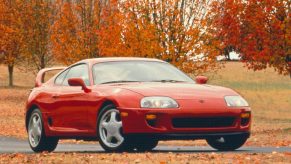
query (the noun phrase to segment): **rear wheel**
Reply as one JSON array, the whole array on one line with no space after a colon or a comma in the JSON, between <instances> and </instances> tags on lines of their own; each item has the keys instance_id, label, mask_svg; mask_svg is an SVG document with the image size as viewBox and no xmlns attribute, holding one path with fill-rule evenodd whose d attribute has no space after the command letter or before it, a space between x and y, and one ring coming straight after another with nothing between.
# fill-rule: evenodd
<instances>
[{"instance_id":1,"label":"rear wheel","mask_svg":"<svg viewBox=\"0 0 291 164\"><path fill-rule=\"evenodd\" d=\"M121 120L119 111L116 109L114 105L109 105L103 108L102 108L98 117L97 126L99 142L103 149L107 151L129 151L133 149L133 148L129 142L129 138L124 135L122 131L122 122Z\"/></svg>"},{"instance_id":2,"label":"rear wheel","mask_svg":"<svg viewBox=\"0 0 291 164\"><path fill-rule=\"evenodd\" d=\"M29 144L31 148L34 152L38 152L47 151L49 152L54 151L58 143L58 138L51 137L47 137L45 134L43 123L42 115L39 109L35 109L31 114L29 119L28 128L28 136Z\"/></svg>"},{"instance_id":3,"label":"rear wheel","mask_svg":"<svg viewBox=\"0 0 291 164\"><path fill-rule=\"evenodd\" d=\"M138 139L134 141L133 145L135 145L132 147L136 148L137 151L150 151L155 148L158 144L158 140L150 138L144 138L142 139Z\"/></svg>"},{"instance_id":4,"label":"rear wheel","mask_svg":"<svg viewBox=\"0 0 291 164\"><path fill-rule=\"evenodd\" d=\"M248 138L247 136L243 135L239 135L237 136L228 136L215 138L211 138L207 139L207 143L212 147L220 151L230 151L235 150L241 147L245 143Z\"/></svg>"}]
</instances>

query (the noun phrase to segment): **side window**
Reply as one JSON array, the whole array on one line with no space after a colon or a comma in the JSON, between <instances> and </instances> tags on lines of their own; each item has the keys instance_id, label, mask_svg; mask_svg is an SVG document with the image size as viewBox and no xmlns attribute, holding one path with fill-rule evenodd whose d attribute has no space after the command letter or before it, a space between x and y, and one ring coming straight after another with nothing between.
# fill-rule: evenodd
<instances>
[{"instance_id":1,"label":"side window","mask_svg":"<svg viewBox=\"0 0 291 164\"><path fill-rule=\"evenodd\" d=\"M63 81L63 85L67 86L69 85L68 83L68 79L73 78L81 78L85 81L84 82L87 86L90 85L88 70L88 66L85 64L82 64L75 66L70 69Z\"/></svg>"},{"instance_id":2,"label":"side window","mask_svg":"<svg viewBox=\"0 0 291 164\"><path fill-rule=\"evenodd\" d=\"M62 85L63 82L65 77L69 70L68 68L67 70L66 70L59 75L57 77L55 80L55 84L58 85Z\"/></svg>"}]
</instances>

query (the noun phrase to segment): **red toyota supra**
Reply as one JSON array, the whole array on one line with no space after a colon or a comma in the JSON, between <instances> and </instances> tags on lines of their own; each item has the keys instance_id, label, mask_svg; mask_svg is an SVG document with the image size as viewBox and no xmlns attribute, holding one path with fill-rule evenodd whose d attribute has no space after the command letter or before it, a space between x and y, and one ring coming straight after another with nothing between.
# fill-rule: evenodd
<instances>
[{"instance_id":1,"label":"red toyota supra","mask_svg":"<svg viewBox=\"0 0 291 164\"><path fill-rule=\"evenodd\" d=\"M103 148L107 151L129 151L134 150L145 151L154 149L160 140L205 139L210 146L221 151L235 150L241 147L250 136L251 110L247 102L237 93L231 89L206 84L207 78L199 75L194 81L181 71L168 63L157 59L133 58L98 58L83 60L68 67L49 68L41 70L36 77L36 83L27 100L25 120L29 143L32 150L36 152L47 151L53 151L57 146L59 139L69 139L98 140ZM54 70L61 71L44 83L45 73Z\"/></svg>"}]
</instances>

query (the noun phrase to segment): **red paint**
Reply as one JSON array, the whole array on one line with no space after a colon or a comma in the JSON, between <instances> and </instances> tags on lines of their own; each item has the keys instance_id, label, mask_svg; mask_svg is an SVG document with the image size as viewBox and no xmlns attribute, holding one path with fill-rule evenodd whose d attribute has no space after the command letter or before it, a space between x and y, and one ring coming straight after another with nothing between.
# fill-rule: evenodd
<instances>
[{"instance_id":1,"label":"red paint","mask_svg":"<svg viewBox=\"0 0 291 164\"><path fill-rule=\"evenodd\" d=\"M206 84L208 80L208 78L204 76L197 76L195 80L197 82L195 83L202 84Z\"/></svg>"},{"instance_id":2,"label":"red paint","mask_svg":"<svg viewBox=\"0 0 291 164\"><path fill-rule=\"evenodd\" d=\"M84 81L80 78L72 78L68 79L68 82L70 86L81 86L83 91L87 93L91 91L91 89L90 89L85 85Z\"/></svg>"},{"instance_id":3,"label":"red paint","mask_svg":"<svg viewBox=\"0 0 291 164\"><path fill-rule=\"evenodd\" d=\"M137 133L194 133L231 132L250 132L250 123L245 126L240 126L240 114L246 111L250 111L250 107L231 108L227 106L224 100L224 96L229 95L237 95L239 94L230 89L222 87L209 85L199 85L206 83L207 77L198 77L197 79L199 84L171 83L142 83L144 82L93 85L92 73L92 65L100 62L117 61L140 60L163 62L155 59L131 58L100 58L98 59L90 59L84 60L78 63L86 63L89 67L90 86L86 86L83 81L77 78L70 79L69 82L72 86L59 86L54 84L55 76L46 83L42 83L41 79L46 71L55 69L46 69L39 72L36 79L36 86L32 91L28 99L26 107L26 114L33 106L37 106L42 112L46 135L52 136L72 138L81 137L96 137L96 129L98 112L105 101L112 101L121 112L128 112L128 117L122 117L123 127L124 134ZM235 122L232 127L209 128L173 128L171 121L172 118L193 117L215 117L218 116L231 116L235 117ZM179 105L179 109L140 109L140 100L146 96L167 96L176 100ZM148 125L145 119L145 114L157 114L157 124L155 128ZM48 118L52 119L52 125L48 124ZM65 68L56 68L60 70Z\"/></svg>"}]
</instances>

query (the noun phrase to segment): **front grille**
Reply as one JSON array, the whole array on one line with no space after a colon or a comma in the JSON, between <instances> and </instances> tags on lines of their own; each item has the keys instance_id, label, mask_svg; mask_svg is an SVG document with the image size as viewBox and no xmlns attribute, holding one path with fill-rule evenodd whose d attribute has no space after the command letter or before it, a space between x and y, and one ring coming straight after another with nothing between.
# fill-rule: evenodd
<instances>
[{"instance_id":1,"label":"front grille","mask_svg":"<svg viewBox=\"0 0 291 164\"><path fill-rule=\"evenodd\" d=\"M174 118L172 119L172 123L173 127L178 128L199 128L224 127L228 127L232 126L235 120L235 117L212 117L198 118L193 117L189 118Z\"/></svg>"}]
</instances>

